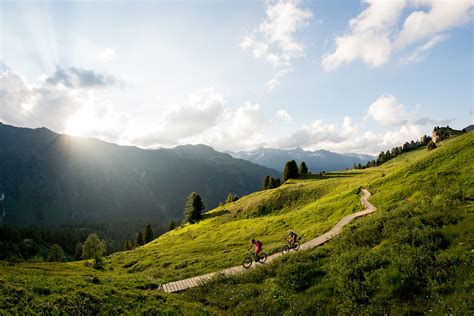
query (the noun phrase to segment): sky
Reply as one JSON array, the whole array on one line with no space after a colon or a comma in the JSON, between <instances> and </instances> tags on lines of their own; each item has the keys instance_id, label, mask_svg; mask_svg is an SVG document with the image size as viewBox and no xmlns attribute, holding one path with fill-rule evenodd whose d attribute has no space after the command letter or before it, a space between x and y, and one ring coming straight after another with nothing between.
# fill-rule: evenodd
<instances>
[{"instance_id":1,"label":"sky","mask_svg":"<svg viewBox=\"0 0 474 316\"><path fill-rule=\"evenodd\" d=\"M316 149L374 154L430 133L434 125L448 125L461 129L473 123L473 36L474 2L467 0L432 0L216 1L12 1L0 0L0 122L30 128L45 127L57 132L78 136L95 137L110 142L147 148L170 147L182 144L206 144L222 151L252 150L259 147Z\"/></svg>"}]
</instances>

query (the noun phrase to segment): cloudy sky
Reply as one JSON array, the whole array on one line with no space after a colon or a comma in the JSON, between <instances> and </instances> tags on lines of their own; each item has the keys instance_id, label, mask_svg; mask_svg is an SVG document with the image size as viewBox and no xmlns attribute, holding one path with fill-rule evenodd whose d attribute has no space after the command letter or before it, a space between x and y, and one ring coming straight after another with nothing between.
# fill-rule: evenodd
<instances>
[{"instance_id":1,"label":"cloudy sky","mask_svg":"<svg viewBox=\"0 0 474 316\"><path fill-rule=\"evenodd\" d=\"M469 0L343 0L303 1L161 1L80 2L40 1L0 1L0 122L27 127L47 127L57 132L96 137L112 142L148 148L167 147L189 143L205 143L219 150L249 150L260 146L285 148L326 149L338 152L376 153L431 132L433 125L446 125L461 128L473 123L473 2Z\"/></svg>"}]
</instances>

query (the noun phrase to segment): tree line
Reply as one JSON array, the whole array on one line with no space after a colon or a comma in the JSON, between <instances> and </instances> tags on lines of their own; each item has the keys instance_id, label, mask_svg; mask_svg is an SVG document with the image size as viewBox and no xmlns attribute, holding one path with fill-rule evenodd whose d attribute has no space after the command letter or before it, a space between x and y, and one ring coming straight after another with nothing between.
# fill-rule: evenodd
<instances>
[{"instance_id":1,"label":"tree line","mask_svg":"<svg viewBox=\"0 0 474 316\"><path fill-rule=\"evenodd\" d=\"M408 152L427 145L430 147L430 144L434 144L430 136L424 135L421 139L416 141L406 142L401 146L393 147L391 150L383 151L378 155L376 159L369 161L364 165L360 163L353 165L353 169L362 169L379 166L392 159L402 154L403 153Z\"/></svg>"},{"instance_id":2,"label":"tree line","mask_svg":"<svg viewBox=\"0 0 474 316\"><path fill-rule=\"evenodd\" d=\"M287 180L291 179L295 179L301 176L307 175L309 173L308 168L305 162L301 162L299 166L297 164L295 160L291 160L286 162L282 175L283 182L287 181ZM282 182L279 178L275 178L269 175L264 178L262 190L264 190L276 188L280 186Z\"/></svg>"},{"instance_id":3,"label":"tree line","mask_svg":"<svg viewBox=\"0 0 474 316\"><path fill-rule=\"evenodd\" d=\"M135 242L136 232L148 224L144 220L130 220L128 221L122 221L102 223L82 223L62 225L36 226L22 226L0 225L0 260L12 259L17 261L28 260L48 260L50 250L53 244L57 244L63 251L66 261L75 260L75 256L77 245L83 243L90 234L96 234L106 241L107 245L105 255L124 250L128 250L135 247ZM150 230L154 230L154 236L160 235L168 230L168 227L155 224L149 224ZM145 241L150 238L149 232ZM146 235L146 228L142 234Z\"/></svg>"}]
</instances>

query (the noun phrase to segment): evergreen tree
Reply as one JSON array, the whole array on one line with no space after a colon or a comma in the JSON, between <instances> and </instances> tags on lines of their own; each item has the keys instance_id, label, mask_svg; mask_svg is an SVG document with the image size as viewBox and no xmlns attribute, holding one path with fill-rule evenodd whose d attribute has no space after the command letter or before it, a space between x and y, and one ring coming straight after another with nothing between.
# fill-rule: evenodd
<instances>
[{"instance_id":1,"label":"evergreen tree","mask_svg":"<svg viewBox=\"0 0 474 316\"><path fill-rule=\"evenodd\" d=\"M358 169L362 169L362 167L361 163L358 163L357 167Z\"/></svg>"},{"instance_id":2,"label":"evergreen tree","mask_svg":"<svg viewBox=\"0 0 474 316\"><path fill-rule=\"evenodd\" d=\"M270 188L271 179L272 177L268 175L264 178L263 189L265 190Z\"/></svg>"},{"instance_id":3,"label":"evergreen tree","mask_svg":"<svg viewBox=\"0 0 474 316\"><path fill-rule=\"evenodd\" d=\"M281 186L281 182L280 178L276 178L276 187L277 187Z\"/></svg>"},{"instance_id":4,"label":"evergreen tree","mask_svg":"<svg viewBox=\"0 0 474 316\"><path fill-rule=\"evenodd\" d=\"M229 193L225 201L225 203L230 203L238 200L238 198L235 194Z\"/></svg>"},{"instance_id":5,"label":"evergreen tree","mask_svg":"<svg viewBox=\"0 0 474 316\"><path fill-rule=\"evenodd\" d=\"M353 169L357 169L357 166L355 162L354 161L353 168Z\"/></svg>"},{"instance_id":6,"label":"evergreen tree","mask_svg":"<svg viewBox=\"0 0 474 316\"><path fill-rule=\"evenodd\" d=\"M275 178L271 177L270 180L270 188L276 188L280 186L281 184L281 182L279 178Z\"/></svg>"},{"instance_id":7,"label":"evergreen tree","mask_svg":"<svg viewBox=\"0 0 474 316\"><path fill-rule=\"evenodd\" d=\"M385 154L383 150L378 156L377 161L378 159L378 165L380 165L384 163L385 161Z\"/></svg>"},{"instance_id":8,"label":"evergreen tree","mask_svg":"<svg viewBox=\"0 0 474 316\"><path fill-rule=\"evenodd\" d=\"M131 242L128 240L124 242L123 246L123 250L131 250L133 249L133 245L132 242Z\"/></svg>"},{"instance_id":9,"label":"evergreen tree","mask_svg":"<svg viewBox=\"0 0 474 316\"><path fill-rule=\"evenodd\" d=\"M138 246L144 245L144 240L142 232L141 231L137 233L136 239L135 243L137 247Z\"/></svg>"},{"instance_id":10,"label":"evergreen tree","mask_svg":"<svg viewBox=\"0 0 474 316\"><path fill-rule=\"evenodd\" d=\"M283 173L283 181L287 181L289 179L293 179L298 177L298 168L295 160L291 160L291 161L286 162Z\"/></svg>"},{"instance_id":11,"label":"evergreen tree","mask_svg":"<svg viewBox=\"0 0 474 316\"><path fill-rule=\"evenodd\" d=\"M74 257L76 260L80 260L82 258L83 252L83 247L82 242L81 244L80 242L76 244L75 252Z\"/></svg>"},{"instance_id":12,"label":"evergreen tree","mask_svg":"<svg viewBox=\"0 0 474 316\"><path fill-rule=\"evenodd\" d=\"M168 231L174 230L176 227L176 223L174 221L170 221L170 222L169 226Z\"/></svg>"},{"instance_id":13,"label":"evergreen tree","mask_svg":"<svg viewBox=\"0 0 474 316\"><path fill-rule=\"evenodd\" d=\"M64 262L65 260L65 256L63 251L61 247L57 244L53 244L50 250L49 256L48 257L48 261L51 262Z\"/></svg>"},{"instance_id":14,"label":"evergreen tree","mask_svg":"<svg viewBox=\"0 0 474 316\"><path fill-rule=\"evenodd\" d=\"M144 243L148 243L153 240L153 232L150 224L146 226L144 237Z\"/></svg>"},{"instance_id":15,"label":"evergreen tree","mask_svg":"<svg viewBox=\"0 0 474 316\"><path fill-rule=\"evenodd\" d=\"M199 221L201 217L201 213L204 208L204 205L201 198L196 192L192 192L188 197L185 204L184 213L184 218L183 222L195 223L195 222Z\"/></svg>"},{"instance_id":16,"label":"evergreen tree","mask_svg":"<svg viewBox=\"0 0 474 316\"><path fill-rule=\"evenodd\" d=\"M105 252L106 248L106 244L105 241L101 240L100 239L97 234L90 234L87 238L83 245L83 257L84 259L88 259L102 256Z\"/></svg>"},{"instance_id":17,"label":"evergreen tree","mask_svg":"<svg viewBox=\"0 0 474 316\"><path fill-rule=\"evenodd\" d=\"M300 175L304 175L308 174L308 169L304 161L302 162L301 163L299 167L299 173Z\"/></svg>"},{"instance_id":18,"label":"evergreen tree","mask_svg":"<svg viewBox=\"0 0 474 316\"><path fill-rule=\"evenodd\" d=\"M399 155L399 147L396 147L392 148L392 156L395 157Z\"/></svg>"}]
</instances>

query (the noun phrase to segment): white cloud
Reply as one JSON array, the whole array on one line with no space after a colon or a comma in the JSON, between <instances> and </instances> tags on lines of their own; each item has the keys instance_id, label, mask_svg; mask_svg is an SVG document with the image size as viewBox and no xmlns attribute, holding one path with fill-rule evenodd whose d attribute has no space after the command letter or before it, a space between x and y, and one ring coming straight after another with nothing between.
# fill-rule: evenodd
<instances>
[{"instance_id":1,"label":"white cloud","mask_svg":"<svg viewBox=\"0 0 474 316\"><path fill-rule=\"evenodd\" d=\"M344 138L340 129L334 124L324 124L322 120L317 120L310 124L302 126L302 128L298 130L289 136L278 139L275 143L276 146L280 148L292 148L301 147L308 148L316 144L324 142L341 142Z\"/></svg>"},{"instance_id":2,"label":"white cloud","mask_svg":"<svg viewBox=\"0 0 474 316\"><path fill-rule=\"evenodd\" d=\"M403 24L403 28L397 36L394 44L399 50L411 44L424 40L429 39L441 33L453 28L467 24L472 18L470 10L474 6L474 2L470 0L458 0L454 1L440 0L420 0L413 1L414 7L426 8L430 8L429 13L422 10L411 13L405 20Z\"/></svg>"},{"instance_id":3,"label":"white cloud","mask_svg":"<svg viewBox=\"0 0 474 316\"><path fill-rule=\"evenodd\" d=\"M107 63L113 62L118 60L118 56L115 50L111 48L107 47L108 48L105 48L99 52L99 59L104 62Z\"/></svg>"},{"instance_id":4,"label":"white cloud","mask_svg":"<svg viewBox=\"0 0 474 316\"><path fill-rule=\"evenodd\" d=\"M175 106L166 113L156 129L152 132L147 132L145 136L138 137L135 141L144 146L167 146L179 144L179 140L195 135L199 135L218 124L224 116L228 110L225 106L223 98L211 88L211 89L204 90L190 96L187 103Z\"/></svg>"},{"instance_id":5,"label":"white cloud","mask_svg":"<svg viewBox=\"0 0 474 316\"><path fill-rule=\"evenodd\" d=\"M293 59L304 56L304 48L302 44L295 39L294 35L297 31L306 26L313 16L309 10L305 10L299 7L299 2L290 0L281 0L271 3L269 2L266 9L266 18L255 31L253 35L248 35L244 37L240 44L242 49L252 51L255 58L262 58L272 65L274 69L274 77L265 84L270 90L278 85L284 75L292 70L292 63Z\"/></svg>"},{"instance_id":6,"label":"white cloud","mask_svg":"<svg viewBox=\"0 0 474 316\"><path fill-rule=\"evenodd\" d=\"M74 67L70 67L66 69L61 68L57 68L53 74L49 75L43 75L41 79L43 80L45 84L54 86L61 85L70 88L74 89L81 88L85 89L92 88L102 88L114 84L118 81L114 77L101 74L93 71Z\"/></svg>"},{"instance_id":7,"label":"white cloud","mask_svg":"<svg viewBox=\"0 0 474 316\"><path fill-rule=\"evenodd\" d=\"M399 103L393 95L385 95L380 97L369 106L367 116L371 118L384 127L382 132L377 132L372 129L367 129L365 122L360 125L354 123L351 117L345 116L341 124L325 123L320 120L316 120L308 125L304 125L293 133L288 136L280 138L271 143L271 146L282 148L292 148L301 147L308 150L324 149L339 152L352 152L376 154L383 150L388 150L395 146L399 146L408 141L416 140L424 134L429 133L435 125L445 125L451 123L453 120L446 120L438 121L430 118L417 116L421 106L417 106L416 110L412 111L407 111L404 105Z\"/></svg>"},{"instance_id":8,"label":"white cloud","mask_svg":"<svg viewBox=\"0 0 474 316\"><path fill-rule=\"evenodd\" d=\"M247 101L235 110L228 109L226 114L219 124L207 130L203 134L193 136L180 140L179 143L189 143L193 144L202 143L208 144L220 150L235 150L252 149L266 143L267 139L264 133L272 126L270 121L266 119L263 109L259 104L253 104Z\"/></svg>"},{"instance_id":9,"label":"white cloud","mask_svg":"<svg viewBox=\"0 0 474 316\"><path fill-rule=\"evenodd\" d=\"M445 36L441 35L450 29L466 25L472 18L472 9L474 2L467 0L448 1L444 0L395 0L391 1L379 0L364 0L368 7L355 18L351 19L348 24L349 30L345 35L336 37L335 41L336 47L334 52L322 56L321 65L325 71L332 71L343 65L348 64L356 60L360 60L371 67L378 67L388 62L392 54L410 48L411 45L424 41L425 43L418 46L408 57L403 59L404 62L418 61L425 57L432 48ZM411 12L403 23L403 27L398 26L401 13L407 8L411 9L430 8L429 13L422 10Z\"/></svg>"},{"instance_id":10,"label":"white cloud","mask_svg":"<svg viewBox=\"0 0 474 316\"><path fill-rule=\"evenodd\" d=\"M420 117L421 107L420 105L416 105L414 110L408 111L403 104L398 103L397 99L393 95L387 94L389 95L382 95L369 106L365 119L370 118L385 127L390 126L417 125L415 126L438 125L446 125L451 123L453 119L436 120L428 117Z\"/></svg>"},{"instance_id":11,"label":"white cloud","mask_svg":"<svg viewBox=\"0 0 474 316\"><path fill-rule=\"evenodd\" d=\"M289 123L293 122L293 118L291 116L287 111L288 110L283 109L279 109L277 113L278 118L285 123Z\"/></svg>"},{"instance_id":12,"label":"white cloud","mask_svg":"<svg viewBox=\"0 0 474 316\"><path fill-rule=\"evenodd\" d=\"M432 48L439 43L445 39L445 37L438 35L436 35L427 42L423 44L418 46L411 54L406 57L405 57L400 60L404 63L408 63L420 61L424 59L429 53Z\"/></svg>"},{"instance_id":13,"label":"white cloud","mask_svg":"<svg viewBox=\"0 0 474 316\"><path fill-rule=\"evenodd\" d=\"M244 105L240 107L236 110L233 119L232 117L233 125L232 132L237 136L245 137L250 134L254 134L259 131L266 122L264 116L263 111L259 104L252 105L248 100Z\"/></svg>"},{"instance_id":14,"label":"white cloud","mask_svg":"<svg viewBox=\"0 0 474 316\"><path fill-rule=\"evenodd\" d=\"M280 138L283 124L274 124L266 117L264 109L261 105L247 101L237 107L229 106L220 94L211 89L202 90L190 96L186 102L170 107L160 117L159 106L147 120L130 112L124 113L115 108L108 95L99 92L110 86L106 84L100 85L99 75L76 78L81 71L73 72L72 79L62 72L47 75L36 85L29 84L22 76L12 71L8 71L0 75L0 120L8 124L31 127L45 126L59 132L65 132L78 135L96 137L110 141L147 147L170 146L189 143L193 144L202 143L210 145L219 150L249 150L263 145L284 148L326 149L341 152L354 152L375 153L417 138L423 134L429 132L434 125L447 125L451 120L437 121L427 117L419 117L420 109L408 110L392 95L383 95L368 106L367 116L384 127L384 132L363 129L366 120L360 123L354 122L351 117L345 116L339 124L329 123L317 120L303 126L288 136ZM285 108L270 114L271 119L293 124L292 118Z\"/></svg>"},{"instance_id":15,"label":"white cloud","mask_svg":"<svg viewBox=\"0 0 474 316\"><path fill-rule=\"evenodd\" d=\"M325 71L330 71L334 70L340 66L352 62L357 59L361 59L367 64L374 67L379 66L387 62L391 54L391 45L389 37L405 5L405 1L366 0L368 7L355 18L349 21L349 26L350 30L348 34L335 38L336 48L335 52L323 56L322 61L322 66Z\"/></svg>"},{"instance_id":16,"label":"white cloud","mask_svg":"<svg viewBox=\"0 0 474 316\"><path fill-rule=\"evenodd\" d=\"M271 145L281 148L292 148L301 147L307 150L313 150L324 149L337 152L354 152L361 153L376 154L383 150L387 150L411 140L416 140L430 129L432 126L427 127L422 125L410 124L403 125L398 128L384 132L378 133L371 130L362 131L358 126L352 124L351 119L346 116L342 125L332 124L326 124L318 120L307 126L304 126L289 136L278 139Z\"/></svg>"},{"instance_id":17,"label":"white cloud","mask_svg":"<svg viewBox=\"0 0 474 316\"><path fill-rule=\"evenodd\" d=\"M264 139L264 131L272 124L265 117L263 109L259 104L253 104L248 101L238 107L233 108L226 103L222 96L211 88L200 91L190 96L188 102L175 106L165 114L158 127L135 138L131 142L146 147L169 147L182 144L196 144L203 143L214 147L220 150L232 150L252 147L262 143Z\"/></svg>"},{"instance_id":18,"label":"white cloud","mask_svg":"<svg viewBox=\"0 0 474 316\"><path fill-rule=\"evenodd\" d=\"M87 70L76 68L69 68L65 70L59 69L51 75L43 75L38 84L30 84L19 74L13 71L8 71L0 74L0 120L13 125L31 127L47 127L57 132L63 132L97 137L113 141L117 141L115 134L125 126L126 116L117 114L109 103L97 95L98 90L108 87L109 83L113 78Z\"/></svg>"},{"instance_id":19,"label":"white cloud","mask_svg":"<svg viewBox=\"0 0 474 316\"><path fill-rule=\"evenodd\" d=\"M404 104L398 104L396 98L392 95L383 95L373 102L369 107L367 115L379 123L383 125L390 125L403 124L409 119L412 114L408 113L405 109Z\"/></svg>"}]
</instances>

